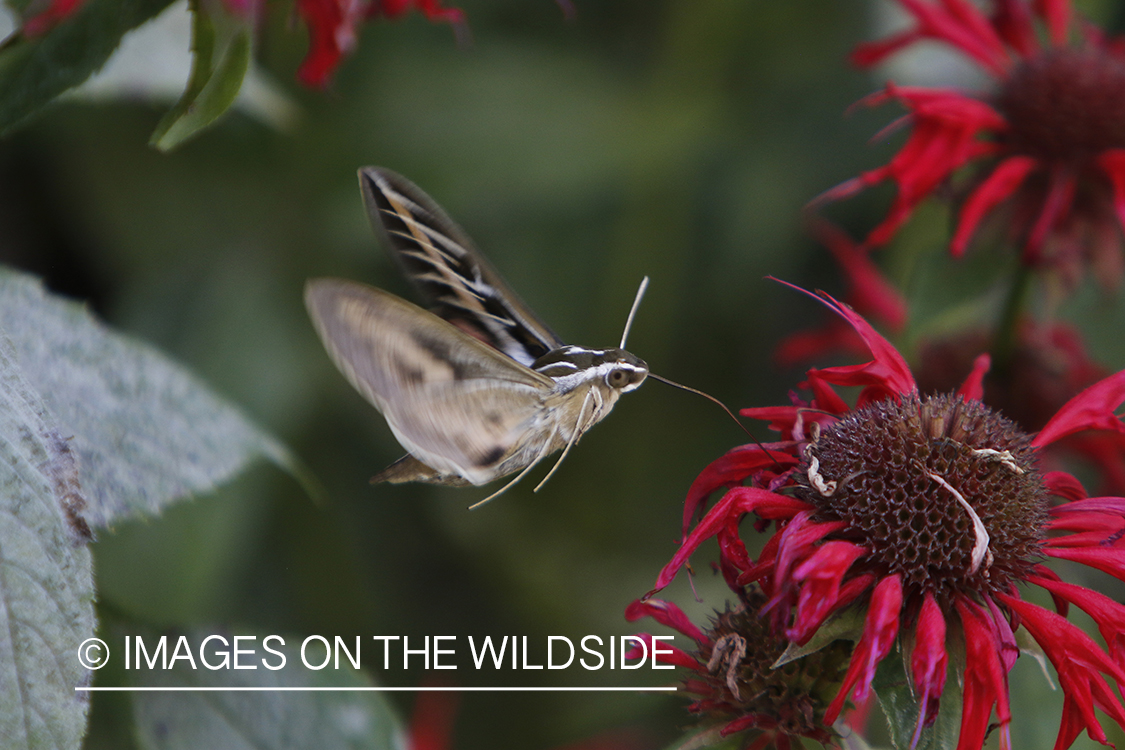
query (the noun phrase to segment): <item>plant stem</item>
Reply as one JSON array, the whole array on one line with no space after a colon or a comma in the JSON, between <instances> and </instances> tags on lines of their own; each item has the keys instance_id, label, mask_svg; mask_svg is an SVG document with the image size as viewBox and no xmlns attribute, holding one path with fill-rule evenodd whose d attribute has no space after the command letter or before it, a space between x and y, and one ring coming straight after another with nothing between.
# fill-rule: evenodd
<instances>
[{"instance_id":1,"label":"plant stem","mask_svg":"<svg viewBox=\"0 0 1125 750\"><path fill-rule=\"evenodd\" d=\"M1017 266L1009 293L1000 317L992 346L993 373L1003 379L1011 365L1018 341L1018 328L1021 315L1026 303L1031 286L1032 274L1031 269L1025 264L1017 262Z\"/></svg>"}]
</instances>

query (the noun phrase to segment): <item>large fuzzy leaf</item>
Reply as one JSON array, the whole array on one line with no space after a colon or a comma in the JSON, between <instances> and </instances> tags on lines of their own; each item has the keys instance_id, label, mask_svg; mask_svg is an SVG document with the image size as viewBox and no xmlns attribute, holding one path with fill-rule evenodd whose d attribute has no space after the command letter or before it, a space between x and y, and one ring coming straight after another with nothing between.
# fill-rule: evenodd
<instances>
[{"instance_id":1,"label":"large fuzzy leaf","mask_svg":"<svg viewBox=\"0 0 1125 750\"><path fill-rule=\"evenodd\" d=\"M236 407L220 398L195 377L149 346L108 330L82 306L47 293L35 278L7 269L0 269L0 327L11 338L16 356L27 377L57 419L80 470L82 487L87 501L86 517L91 526L104 526L124 517L155 513L173 500L212 489L261 456L292 470L294 463L284 446L251 423Z\"/></svg>"},{"instance_id":2,"label":"large fuzzy leaf","mask_svg":"<svg viewBox=\"0 0 1125 750\"><path fill-rule=\"evenodd\" d=\"M86 544L90 533L81 520L82 499L73 457L51 414L23 374L9 341L0 335L0 735L5 749L78 748L84 733L87 700L73 688L88 682L91 674L78 660L79 645L94 634L92 557Z\"/></svg>"}]
</instances>

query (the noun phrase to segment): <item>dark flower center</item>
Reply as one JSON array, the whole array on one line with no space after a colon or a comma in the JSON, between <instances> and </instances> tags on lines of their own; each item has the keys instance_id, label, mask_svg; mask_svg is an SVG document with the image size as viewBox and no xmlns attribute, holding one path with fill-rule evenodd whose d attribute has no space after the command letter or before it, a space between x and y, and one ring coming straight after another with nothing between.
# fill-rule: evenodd
<instances>
[{"instance_id":1,"label":"dark flower center","mask_svg":"<svg viewBox=\"0 0 1125 750\"><path fill-rule=\"evenodd\" d=\"M1016 67L997 95L996 104L1009 124L1008 143L1015 151L1047 161L1083 164L1108 148L1125 147L1125 61L1096 48L1082 49L1057 49L1034 56Z\"/></svg>"},{"instance_id":2,"label":"dark flower center","mask_svg":"<svg viewBox=\"0 0 1125 750\"><path fill-rule=\"evenodd\" d=\"M708 632L711 643L702 647L695 656L708 671L701 684L695 674L688 680L687 689L703 697L692 706L693 712L735 718L757 715L761 720L754 724L763 729L776 729L785 734L824 740L823 712L839 688L850 654L850 644L839 640L822 649L774 668L775 664L790 644L770 630L768 618L759 617L758 612L767 598L757 589L747 589L743 604L737 609L717 613Z\"/></svg>"},{"instance_id":3,"label":"dark flower center","mask_svg":"<svg viewBox=\"0 0 1125 750\"><path fill-rule=\"evenodd\" d=\"M859 408L822 431L807 447L799 476L800 496L817 507L817 520L844 520L848 525L838 536L868 550L860 566L877 575L900 574L908 600L931 591L943 606L956 595L978 595L1004 589L1025 577L1039 552L1046 518L1046 492L1036 465L1031 439L1007 419L978 402L951 395L926 396L910 395L899 400L889 400Z\"/></svg>"}]
</instances>

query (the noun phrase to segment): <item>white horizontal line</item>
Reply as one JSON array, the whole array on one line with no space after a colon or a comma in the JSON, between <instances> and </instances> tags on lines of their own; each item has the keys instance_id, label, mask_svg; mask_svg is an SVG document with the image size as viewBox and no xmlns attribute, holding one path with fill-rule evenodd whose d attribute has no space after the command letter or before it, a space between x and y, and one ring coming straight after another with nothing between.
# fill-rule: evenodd
<instances>
[{"instance_id":1,"label":"white horizontal line","mask_svg":"<svg viewBox=\"0 0 1125 750\"><path fill-rule=\"evenodd\" d=\"M143 686L135 687L113 686L74 687L77 692L218 692L222 691L255 692L673 692L679 689L675 686L655 687L523 687L515 686L493 687L422 686L416 687L396 687L374 686L350 687L304 687L282 686L275 687L257 686L200 687L184 686Z\"/></svg>"}]
</instances>

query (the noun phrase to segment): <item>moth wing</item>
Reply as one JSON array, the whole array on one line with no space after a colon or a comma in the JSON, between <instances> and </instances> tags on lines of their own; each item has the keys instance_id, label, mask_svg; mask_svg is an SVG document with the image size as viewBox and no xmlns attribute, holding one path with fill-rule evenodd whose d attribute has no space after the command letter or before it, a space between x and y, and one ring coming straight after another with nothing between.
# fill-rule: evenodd
<instances>
[{"instance_id":1,"label":"moth wing","mask_svg":"<svg viewBox=\"0 0 1125 750\"><path fill-rule=\"evenodd\" d=\"M524 365L529 365L548 352L564 345L563 341L512 291L463 230L424 192L408 180L388 170L375 167L359 169L361 188L373 228L410 279L416 284L438 316L472 331L488 343Z\"/></svg>"},{"instance_id":2,"label":"moth wing","mask_svg":"<svg viewBox=\"0 0 1125 750\"><path fill-rule=\"evenodd\" d=\"M545 394L552 389L553 382L419 307L373 287L340 279L316 279L307 283L305 297L310 316L330 356L354 388L382 412L399 442L416 458L440 472L462 476L477 485L495 477L489 470L510 453L531 420L535 419Z\"/></svg>"}]
</instances>

